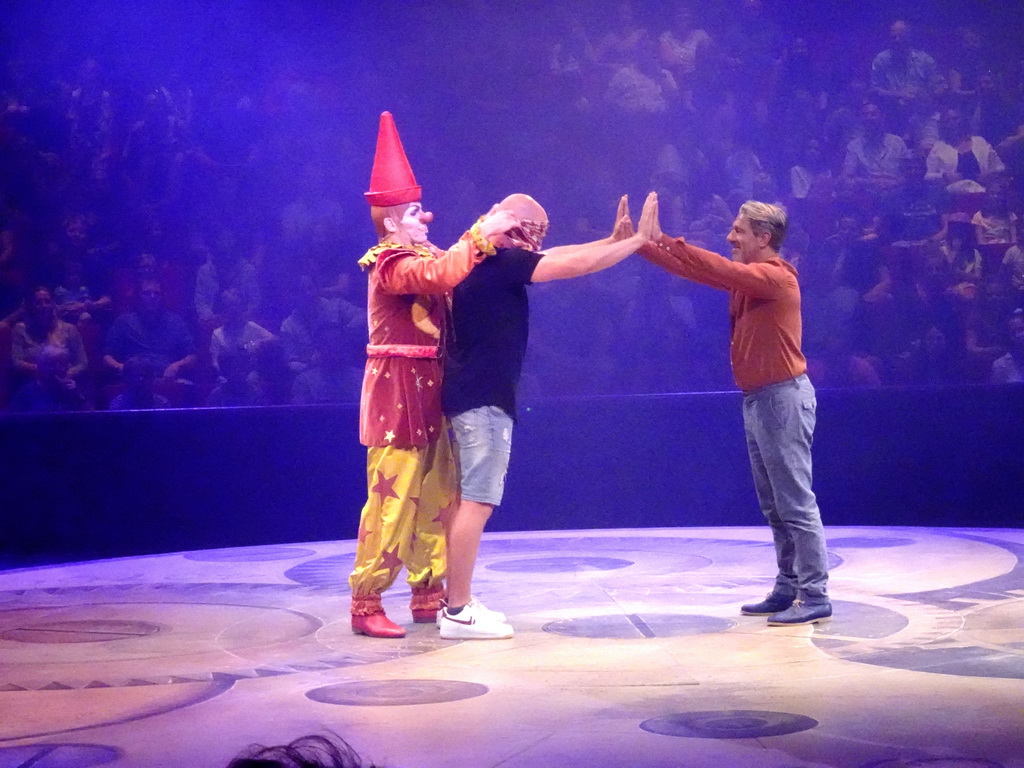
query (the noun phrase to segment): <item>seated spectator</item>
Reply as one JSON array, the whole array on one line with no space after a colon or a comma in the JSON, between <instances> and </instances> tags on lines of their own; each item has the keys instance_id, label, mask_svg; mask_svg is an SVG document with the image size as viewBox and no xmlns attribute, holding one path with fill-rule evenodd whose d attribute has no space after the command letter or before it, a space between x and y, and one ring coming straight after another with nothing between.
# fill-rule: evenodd
<instances>
[{"instance_id":1,"label":"seated spectator","mask_svg":"<svg viewBox=\"0 0 1024 768\"><path fill-rule=\"evenodd\" d=\"M96 313L108 311L112 304L112 299L85 276L82 264L72 257L64 260L64 270L63 277L58 286L54 289L53 296L58 316L67 322L76 323L95 319Z\"/></svg>"},{"instance_id":2,"label":"seated spectator","mask_svg":"<svg viewBox=\"0 0 1024 768\"><path fill-rule=\"evenodd\" d=\"M783 38L781 29L766 9L764 0L741 0L731 5L726 24L715 47L716 64L718 69L716 75L725 85L736 87L742 94L741 98L746 99L767 91L770 87L771 78L779 68Z\"/></svg>"},{"instance_id":3,"label":"seated spectator","mask_svg":"<svg viewBox=\"0 0 1024 768\"><path fill-rule=\"evenodd\" d=\"M132 357L126 361L123 374L124 384L124 390L112 399L109 406L109 410L140 410L161 409L170 407L169 399L153 391L157 372L151 361L143 357Z\"/></svg>"},{"instance_id":4,"label":"seated spectator","mask_svg":"<svg viewBox=\"0 0 1024 768\"><path fill-rule=\"evenodd\" d=\"M227 289L221 295L221 309L225 324L213 331L210 350L213 367L219 371L219 360L226 350L233 350L253 356L259 345L276 337L260 325L247 319L247 313L241 296L236 289Z\"/></svg>"},{"instance_id":5,"label":"seated spectator","mask_svg":"<svg viewBox=\"0 0 1024 768\"><path fill-rule=\"evenodd\" d=\"M25 319L14 326L11 339L11 354L13 366L17 372L30 376L36 373L38 355L44 346L53 346L65 349L68 353L69 365L68 375L74 378L86 371L88 360L81 336L76 326L58 319L52 295L46 287L37 287L27 301Z\"/></svg>"},{"instance_id":6,"label":"seated spectator","mask_svg":"<svg viewBox=\"0 0 1024 768\"><path fill-rule=\"evenodd\" d=\"M366 765L355 751L341 737L330 738L318 735L309 735L298 739L287 745L267 747L258 745L251 746L228 764L227 768L377 768L373 764Z\"/></svg>"},{"instance_id":7,"label":"seated spectator","mask_svg":"<svg viewBox=\"0 0 1024 768\"><path fill-rule=\"evenodd\" d=\"M977 102L973 109L965 111L970 118L976 133L994 145L998 144L1015 133L1022 117L1021 104L1012 97L1001 85L992 71L985 71L978 80Z\"/></svg>"},{"instance_id":8,"label":"seated spectator","mask_svg":"<svg viewBox=\"0 0 1024 768\"><path fill-rule=\"evenodd\" d=\"M793 198L799 200L811 198L819 200L830 199L833 195L833 183L832 172L822 151L820 140L812 138L806 144L803 156L790 170L790 191Z\"/></svg>"},{"instance_id":9,"label":"seated spectator","mask_svg":"<svg viewBox=\"0 0 1024 768\"><path fill-rule=\"evenodd\" d=\"M946 194L925 181L923 162L918 156L911 156L900 165L906 181L891 191L880 206L882 213L882 238L900 247L921 246L939 242L947 236L947 226L944 212L948 207Z\"/></svg>"},{"instance_id":10,"label":"seated spectator","mask_svg":"<svg viewBox=\"0 0 1024 768\"><path fill-rule=\"evenodd\" d=\"M1013 133L1002 140L996 146L996 151L1007 167L1011 199L1018 201L1015 207L1019 208L1019 201L1024 200L1024 119L1019 119Z\"/></svg>"},{"instance_id":11,"label":"seated spectator","mask_svg":"<svg viewBox=\"0 0 1024 768\"><path fill-rule=\"evenodd\" d=\"M75 381L69 374L69 354L64 346L44 345L38 352L34 378L16 392L9 405L9 411L21 413L37 413L85 410L86 403Z\"/></svg>"},{"instance_id":12,"label":"seated spectator","mask_svg":"<svg viewBox=\"0 0 1024 768\"><path fill-rule=\"evenodd\" d=\"M27 274L28 260L25 249L18 247L20 239L17 235L30 220L20 209L15 197L6 187L2 178L0 178L0 324L4 323L13 324L9 315L16 310L28 288L24 283Z\"/></svg>"},{"instance_id":13,"label":"seated spectator","mask_svg":"<svg viewBox=\"0 0 1024 768\"><path fill-rule=\"evenodd\" d=\"M983 262L980 252L973 245L969 239L953 237L946 248L947 257L958 293L963 293L963 286L976 286L980 284L983 274Z\"/></svg>"},{"instance_id":14,"label":"seated spectator","mask_svg":"<svg viewBox=\"0 0 1024 768\"><path fill-rule=\"evenodd\" d=\"M361 352L362 340L353 345L352 335L339 325L325 325L319 329L316 339L316 352L313 365L297 375L293 384L292 402L296 404L317 404L355 402L359 401L363 372L363 357L354 353Z\"/></svg>"},{"instance_id":15,"label":"seated spectator","mask_svg":"<svg viewBox=\"0 0 1024 768\"><path fill-rule=\"evenodd\" d=\"M769 197L760 197L755 195L755 188L766 181L765 177L767 173L760 159L754 150L751 136L743 132L725 158L725 168L730 199L734 202L738 201L742 202L751 199L773 199Z\"/></svg>"},{"instance_id":16,"label":"seated spectator","mask_svg":"<svg viewBox=\"0 0 1024 768\"><path fill-rule=\"evenodd\" d=\"M183 318L163 308L162 291L159 281L150 279L143 281L138 292L138 310L120 316L114 322L107 335L104 361L108 367L118 374L123 373L124 363L131 357L142 357L150 361L164 379L179 379L193 367L196 361L192 336Z\"/></svg>"},{"instance_id":17,"label":"seated spectator","mask_svg":"<svg viewBox=\"0 0 1024 768\"><path fill-rule=\"evenodd\" d=\"M959 43L951 53L951 61L948 72L948 80L951 92L966 112L971 110L977 102L981 85L981 81L984 76L996 70L998 66L998 58L991 42L983 40L981 32L978 27L970 25L958 29Z\"/></svg>"},{"instance_id":18,"label":"seated spectator","mask_svg":"<svg viewBox=\"0 0 1024 768\"><path fill-rule=\"evenodd\" d=\"M130 267L118 270L115 280L114 295L116 312L120 313L129 311L137 305L137 291L143 280L157 280L161 284L164 306L179 315L184 313L190 304L184 271L181 267L172 264L152 251L142 251L133 259Z\"/></svg>"},{"instance_id":19,"label":"seated spectator","mask_svg":"<svg viewBox=\"0 0 1024 768\"><path fill-rule=\"evenodd\" d=\"M912 47L910 39L911 29L907 21L897 20L891 26L889 32L890 46L876 55L871 63L871 90L883 101L893 114L905 118L927 100L940 77L934 58L926 52Z\"/></svg>"},{"instance_id":20,"label":"seated spectator","mask_svg":"<svg viewBox=\"0 0 1024 768\"><path fill-rule=\"evenodd\" d=\"M623 61L629 61L639 56L645 42L649 37L649 33L637 18L632 0L618 0L614 7L615 19L611 29L601 38L596 48L596 56L601 63L614 66Z\"/></svg>"},{"instance_id":21,"label":"seated spectator","mask_svg":"<svg viewBox=\"0 0 1024 768\"><path fill-rule=\"evenodd\" d=\"M835 286L840 285L857 289L857 296L875 283L878 261L878 237L877 230L880 226L866 228L856 213L844 212L837 218L834 231L826 237L822 245L811 249L826 284Z\"/></svg>"},{"instance_id":22,"label":"seated spectator","mask_svg":"<svg viewBox=\"0 0 1024 768\"><path fill-rule=\"evenodd\" d=\"M901 180L901 165L911 154L902 138L885 130L882 112L876 104L866 102L861 109L862 134L848 143L843 169L844 179L849 186L872 193L886 192L898 186Z\"/></svg>"},{"instance_id":23,"label":"seated spectator","mask_svg":"<svg viewBox=\"0 0 1024 768\"><path fill-rule=\"evenodd\" d=\"M1007 327L1009 346L1010 351L1005 355L995 360L992 365L990 381L994 384L1019 383L1024 382L1024 310L1016 309L1007 322Z\"/></svg>"},{"instance_id":24,"label":"seated spectator","mask_svg":"<svg viewBox=\"0 0 1024 768\"><path fill-rule=\"evenodd\" d=\"M873 388L881 386L881 379L873 364L867 357L859 355L850 349L846 338L841 335L825 337L824 344L817 354L807 356L808 374L816 388L826 389Z\"/></svg>"},{"instance_id":25,"label":"seated spectator","mask_svg":"<svg viewBox=\"0 0 1024 768\"><path fill-rule=\"evenodd\" d=\"M194 304L197 316L201 323L208 323L207 328L218 323L215 316L217 312L216 300L226 288L234 288L240 296L246 311L254 314L260 307L260 293L256 269L243 255L234 232L227 228L219 233L213 248L209 251L207 261L199 267L196 278Z\"/></svg>"},{"instance_id":26,"label":"seated spectator","mask_svg":"<svg viewBox=\"0 0 1024 768\"><path fill-rule=\"evenodd\" d=\"M1017 299L1017 306L1024 306L1024 249L1019 245L1014 245L1007 250L1002 260L1001 271L1004 278L1011 288Z\"/></svg>"},{"instance_id":27,"label":"seated spectator","mask_svg":"<svg viewBox=\"0 0 1024 768\"><path fill-rule=\"evenodd\" d=\"M220 370L223 381L212 390L206 401L206 407L245 407L260 406L268 404L257 385L251 381L250 360L249 355L242 351L231 349L225 351L220 360Z\"/></svg>"},{"instance_id":28,"label":"seated spectator","mask_svg":"<svg viewBox=\"0 0 1024 768\"><path fill-rule=\"evenodd\" d=\"M915 344L903 366L900 366L906 378L898 383L917 385L951 385L963 382L964 378L961 356L963 350L953 343L939 327L933 325L928 328L920 342Z\"/></svg>"},{"instance_id":29,"label":"seated spectator","mask_svg":"<svg viewBox=\"0 0 1024 768\"><path fill-rule=\"evenodd\" d=\"M704 53L711 42L711 38L707 31L697 26L691 9L685 4L679 4L673 16L674 26L659 36L659 56L662 66L672 74L680 90L680 96L684 107L690 110L694 110L693 91L697 72L702 66Z\"/></svg>"},{"instance_id":30,"label":"seated spectator","mask_svg":"<svg viewBox=\"0 0 1024 768\"><path fill-rule=\"evenodd\" d=\"M312 360L314 349L314 335L320 327L326 324L336 324L339 320L336 303L320 296L314 279L308 275L304 275L299 278L295 292L293 310L282 322L280 329L280 337L288 366L293 372L298 373L308 368Z\"/></svg>"},{"instance_id":31,"label":"seated spectator","mask_svg":"<svg viewBox=\"0 0 1024 768\"><path fill-rule=\"evenodd\" d=\"M853 78L839 94L832 95L830 100L834 103L826 115L822 126L825 152L828 157L841 157L848 145L860 132L860 121L864 104L868 102L868 85L863 79Z\"/></svg>"},{"instance_id":32,"label":"seated spectator","mask_svg":"<svg viewBox=\"0 0 1024 768\"><path fill-rule=\"evenodd\" d=\"M998 283L989 281L979 286L978 298L969 309L965 322L965 364L968 380L977 383L988 382L991 375L993 361L1006 354L1005 310L1001 307L1002 302L998 293L1001 287Z\"/></svg>"},{"instance_id":33,"label":"seated spectator","mask_svg":"<svg viewBox=\"0 0 1024 768\"><path fill-rule=\"evenodd\" d=\"M981 202L981 207L974 215L972 219L977 244L981 245L996 244L1015 244L1017 239L1016 227L1017 215L1009 209L1005 194L996 189L990 189Z\"/></svg>"},{"instance_id":34,"label":"seated spectator","mask_svg":"<svg viewBox=\"0 0 1024 768\"><path fill-rule=\"evenodd\" d=\"M958 112L950 110L944 115L940 124L940 140L935 143L927 157L927 178L945 185L950 192L965 194L983 192L993 176L1005 171L1005 166L994 148L981 136L972 135L970 123Z\"/></svg>"}]
</instances>

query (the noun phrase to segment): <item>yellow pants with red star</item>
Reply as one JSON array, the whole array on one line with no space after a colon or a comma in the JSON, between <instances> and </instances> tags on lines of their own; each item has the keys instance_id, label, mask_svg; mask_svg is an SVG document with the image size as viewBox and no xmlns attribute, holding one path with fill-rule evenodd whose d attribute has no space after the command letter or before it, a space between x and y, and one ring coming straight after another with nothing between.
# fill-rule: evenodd
<instances>
[{"instance_id":1,"label":"yellow pants with red star","mask_svg":"<svg viewBox=\"0 0 1024 768\"><path fill-rule=\"evenodd\" d=\"M358 616L380 612L380 595L393 584L403 565L407 571L407 581L413 589L413 608L436 606L442 594L446 563L443 519L458 503L457 472L447 431L443 429L440 438L424 448L369 447L367 464L368 498L361 514L355 566L349 580L352 591L352 613Z\"/></svg>"}]
</instances>

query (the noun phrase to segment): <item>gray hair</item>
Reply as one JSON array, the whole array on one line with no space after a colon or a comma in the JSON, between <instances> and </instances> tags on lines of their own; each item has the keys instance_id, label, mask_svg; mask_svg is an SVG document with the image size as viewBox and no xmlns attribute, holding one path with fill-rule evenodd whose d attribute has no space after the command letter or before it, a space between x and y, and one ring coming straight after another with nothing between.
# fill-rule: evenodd
<instances>
[{"instance_id":1,"label":"gray hair","mask_svg":"<svg viewBox=\"0 0 1024 768\"><path fill-rule=\"evenodd\" d=\"M769 247L778 252L785 237L788 225L787 212L783 206L751 200L743 204L739 211L739 215L747 218L755 235L770 234Z\"/></svg>"}]
</instances>

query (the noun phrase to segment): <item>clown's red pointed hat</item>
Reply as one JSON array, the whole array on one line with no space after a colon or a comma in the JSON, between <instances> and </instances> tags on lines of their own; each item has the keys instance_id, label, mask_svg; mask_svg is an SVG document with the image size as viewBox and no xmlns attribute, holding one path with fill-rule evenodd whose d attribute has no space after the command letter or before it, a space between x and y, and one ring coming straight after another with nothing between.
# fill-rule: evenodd
<instances>
[{"instance_id":1,"label":"clown's red pointed hat","mask_svg":"<svg viewBox=\"0 0 1024 768\"><path fill-rule=\"evenodd\" d=\"M417 184L397 131L393 117L390 112L382 112L380 121L375 155L371 174L370 189L365 195L369 203L374 206L384 207L421 201L421 187Z\"/></svg>"}]
</instances>

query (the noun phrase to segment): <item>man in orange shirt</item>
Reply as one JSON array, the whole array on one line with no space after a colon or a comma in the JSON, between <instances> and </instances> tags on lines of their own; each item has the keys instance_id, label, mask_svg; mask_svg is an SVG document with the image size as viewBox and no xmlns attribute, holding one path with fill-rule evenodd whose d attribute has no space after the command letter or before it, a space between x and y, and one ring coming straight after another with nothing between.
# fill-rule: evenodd
<instances>
[{"instance_id":1,"label":"man in orange shirt","mask_svg":"<svg viewBox=\"0 0 1024 768\"><path fill-rule=\"evenodd\" d=\"M812 487L811 445L815 423L816 399L801 349L800 289L795 268L780 257L779 249L787 229L786 211L779 206L749 200L740 209L727 238L733 250L732 261L663 234L655 223L654 236L639 253L676 275L729 292L731 335L730 354L735 381L743 393L743 414L747 445L760 507L772 530L779 569L774 587L763 601L742 606L745 615L768 616L768 625L785 626L817 623L832 616L832 609L826 586L828 578L826 545L820 514Z\"/></svg>"}]
</instances>

